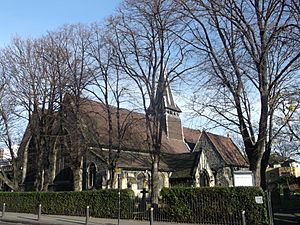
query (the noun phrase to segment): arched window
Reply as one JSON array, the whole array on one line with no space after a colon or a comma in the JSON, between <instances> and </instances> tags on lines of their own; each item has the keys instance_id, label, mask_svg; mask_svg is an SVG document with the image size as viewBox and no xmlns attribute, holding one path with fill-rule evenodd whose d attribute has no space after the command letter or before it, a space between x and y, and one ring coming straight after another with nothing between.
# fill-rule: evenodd
<instances>
[{"instance_id":1,"label":"arched window","mask_svg":"<svg viewBox=\"0 0 300 225\"><path fill-rule=\"evenodd\" d=\"M143 173L139 173L141 174L138 174L137 179L137 187L138 189L142 189L145 188L144 185L146 178L146 177Z\"/></svg>"},{"instance_id":2,"label":"arched window","mask_svg":"<svg viewBox=\"0 0 300 225\"><path fill-rule=\"evenodd\" d=\"M162 189L164 186L164 176L161 172L159 175L159 182L158 180L159 184L158 182L159 189Z\"/></svg>"},{"instance_id":3,"label":"arched window","mask_svg":"<svg viewBox=\"0 0 300 225\"><path fill-rule=\"evenodd\" d=\"M88 168L88 185L90 189L94 187L96 183L96 167L94 163L91 163Z\"/></svg>"},{"instance_id":4,"label":"arched window","mask_svg":"<svg viewBox=\"0 0 300 225\"><path fill-rule=\"evenodd\" d=\"M206 170L203 170L200 174L200 187L205 187L209 186L209 176Z\"/></svg>"}]
</instances>

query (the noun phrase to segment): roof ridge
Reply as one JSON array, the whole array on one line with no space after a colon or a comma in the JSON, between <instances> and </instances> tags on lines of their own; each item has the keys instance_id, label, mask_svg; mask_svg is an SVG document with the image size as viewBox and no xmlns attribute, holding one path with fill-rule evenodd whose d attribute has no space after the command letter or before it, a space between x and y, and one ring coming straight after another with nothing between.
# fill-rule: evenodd
<instances>
[{"instance_id":1,"label":"roof ridge","mask_svg":"<svg viewBox=\"0 0 300 225\"><path fill-rule=\"evenodd\" d=\"M204 131L208 134L209 134L220 137L232 140L231 137L226 136L218 134L212 133L213 132Z\"/></svg>"},{"instance_id":2,"label":"roof ridge","mask_svg":"<svg viewBox=\"0 0 300 225\"><path fill-rule=\"evenodd\" d=\"M89 102L94 103L104 107L106 107L105 104L99 101L92 99L90 99L86 97L82 98L79 99L87 102ZM138 112L133 109L131 110L126 108L120 107L119 110L126 111L129 113L140 114L138 115L145 116L145 114L141 112ZM117 110L117 107L111 104L108 105L113 109Z\"/></svg>"}]
</instances>

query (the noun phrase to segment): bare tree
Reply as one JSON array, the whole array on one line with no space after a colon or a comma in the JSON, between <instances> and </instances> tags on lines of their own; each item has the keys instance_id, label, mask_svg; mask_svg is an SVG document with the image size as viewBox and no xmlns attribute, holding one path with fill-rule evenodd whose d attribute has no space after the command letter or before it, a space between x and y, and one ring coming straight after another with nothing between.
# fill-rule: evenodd
<instances>
[{"instance_id":1,"label":"bare tree","mask_svg":"<svg viewBox=\"0 0 300 225\"><path fill-rule=\"evenodd\" d=\"M163 95L167 86L177 78L181 77L192 68L190 67L184 67L188 57L189 52L186 44L182 43L176 36L184 34L182 24L178 18L176 2L165 0L138 1L126 0L120 8L119 15L111 19L110 27L113 32L112 44L117 57L120 71L132 79L140 93L139 98L141 99L145 116L145 125L147 136L148 150L151 155L152 160L151 179L151 193L152 203L157 204L159 192L158 182L159 178L159 162L164 119L164 104Z\"/></svg>"},{"instance_id":2,"label":"bare tree","mask_svg":"<svg viewBox=\"0 0 300 225\"><path fill-rule=\"evenodd\" d=\"M274 141L274 151L280 155L288 158L295 157L299 154L300 150L300 140L299 127L300 113L299 109L300 105L299 96L299 90L294 94L295 95L282 103L280 109L281 115L275 119L275 126L277 127L283 124L285 125Z\"/></svg>"},{"instance_id":3,"label":"bare tree","mask_svg":"<svg viewBox=\"0 0 300 225\"><path fill-rule=\"evenodd\" d=\"M82 25L69 25L54 33L53 35L57 37L52 40L58 45L62 47L62 56L63 54L62 62L64 66L61 68L66 70L65 71L67 78L66 91L67 95L65 95L60 109L63 114L61 122L62 130L65 131L64 136L64 144L68 151L71 161L70 165L73 172L74 186L75 191L82 191L82 179L83 159L83 155L87 147L85 140L86 131L82 120L82 116L80 108L81 101L84 96L84 91L91 79L90 63L87 51L89 44L89 39L90 33L88 29Z\"/></svg>"},{"instance_id":4,"label":"bare tree","mask_svg":"<svg viewBox=\"0 0 300 225\"><path fill-rule=\"evenodd\" d=\"M33 180L34 190L39 191L48 187L44 186L45 176L48 173L49 165L48 157L53 146L52 133L54 121L55 119L54 114L57 108L56 100L57 82L57 77L53 76L45 59L47 53L44 47L45 42L44 38L33 40L23 40L16 38L11 45L3 51L3 64L5 67L7 79L10 79L10 89L11 93L15 98L19 109L21 110L20 117L27 117L28 121L28 127L31 138L31 142L34 147L30 149L26 148L27 153L22 154L24 157L28 157L28 151L32 152L36 155L35 160L34 167L31 168L31 172L26 170L28 168L23 166L23 176L30 172ZM28 160L24 158L24 162L28 162Z\"/></svg>"},{"instance_id":5,"label":"bare tree","mask_svg":"<svg viewBox=\"0 0 300 225\"><path fill-rule=\"evenodd\" d=\"M232 1L234 0L219 1L211 0L207 1L193 0L189 1L180 1L184 9L183 13L189 18L190 37L185 41L193 46L203 64L203 77L199 78L198 88L195 94L193 107L199 115L203 116L213 123L231 130L239 132L242 137L250 165L250 169L254 172L256 185L261 185L261 173L265 173L265 166L269 157L273 136L272 130L273 116L276 111L280 101L291 92L298 83L297 74L299 70L299 25L291 2L275 0L274 1L246 0ZM201 94L205 93L206 97Z\"/></svg>"},{"instance_id":6,"label":"bare tree","mask_svg":"<svg viewBox=\"0 0 300 225\"><path fill-rule=\"evenodd\" d=\"M131 123L128 119L132 111L127 111L126 116L124 110L121 116L121 103L126 99L122 99L128 90L126 87L127 84L119 70L115 65L115 61L114 50L110 43L110 32L102 26L98 24L93 24L91 27L90 45L88 50L90 58L92 62L90 66L92 77L91 85L86 89L95 98L105 106L105 112L101 115L95 115L102 118L105 121L107 121L107 142L106 147L108 150L108 155L107 162L109 172L106 187L114 187L116 164L120 154L122 141L128 127ZM103 140L98 140L100 135L95 135L99 133L98 127L94 127L91 123L90 132L94 134L94 142L98 143L100 150Z\"/></svg>"},{"instance_id":7,"label":"bare tree","mask_svg":"<svg viewBox=\"0 0 300 225\"><path fill-rule=\"evenodd\" d=\"M16 143L15 126L17 125L16 120L15 111L16 113L16 105L13 97L9 91L9 82L5 75L5 69L2 65L0 69L1 70L0 93L0 140L4 145L4 147L8 149L10 155L2 157L6 157L1 160L6 160L9 164L1 168L0 179L10 188L15 191L20 191L20 185L22 182L22 178L21 180L22 173L21 169L23 165L21 163L18 159L17 153L14 144Z\"/></svg>"}]
</instances>

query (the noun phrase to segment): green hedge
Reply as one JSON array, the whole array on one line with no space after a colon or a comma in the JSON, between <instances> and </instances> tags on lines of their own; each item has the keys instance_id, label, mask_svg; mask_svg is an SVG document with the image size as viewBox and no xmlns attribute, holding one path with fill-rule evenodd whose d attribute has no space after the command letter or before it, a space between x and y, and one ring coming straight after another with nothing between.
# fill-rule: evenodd
<instances>
[{"instance_id":1,"label":"green hedge","mask_svg":"<svg viewBox=\"0 0 300 225\"><path fill-rule=\"evenodd\" d=\"M234 187L230 188L226 187L211 187L209 188L175 188L163 189L161 192L162 199L160 200L159 207L155 212L155 217L166 219L167 221L210 224L214 223L221 224L226 224L231 221L241 222L241 214L242 210L246 210L246 216L247 224L256 225L267 224L266 204L255 204L255 196L262 196L263 192L260 188L252 187ZM70 192L42 192L0 193L0 204L6 203L6 210L13 212L36 213L38 203L42 204L42 214L73 215L84 216L85 212L86 206L90 206L90 214L95 217L112 218L116 218L118 211L118 190L98 190L96 191ZM135 218L133 213L139 210L135 201L132 190L121 190L121 218ZM144 219L147 219L147 212Z\"/></svg>"},{"instance_id":2,"label":"green hedge","mask_svg":"<svg viewBox=\"0 0 300 225\"><path fill-rule=\"evenodd\" d=\"M161 190L162 201L165 205L162 205L161 213L165 216L172 219L173 221L188 222L196 222L200 221L203 223L209 223L213 221L222 224L231 221L241 220L241 214L242 210L245 210L246 220L247 224L255 225L268 224L266 201L262 204L257 204L255 201L255 196L264 196L263 191L257 187L211 187L207 188L170 188Z\"/></svg>"},{"instance_id":3,"label":"green hedge","mask_svg":"<svg viewBox=\"0 0 300 225\"><path fill-rule=\"evenodd\" d=\"M35 213L37 212L37 207L39 203L42 205L42 213L46 214L69 215L85 215L86 206L90 206L91 212L91 216L100 217L116 218L118 211L118 190L98 190L96 191L70 192L13 192L9 193L5 192L0 193L0 204L6 203L6 210L12 212ZM130 210L128 202L132 199L133 191L129 190L121 190L121 213L126 214Z\"/></svg>"}]
</instances>

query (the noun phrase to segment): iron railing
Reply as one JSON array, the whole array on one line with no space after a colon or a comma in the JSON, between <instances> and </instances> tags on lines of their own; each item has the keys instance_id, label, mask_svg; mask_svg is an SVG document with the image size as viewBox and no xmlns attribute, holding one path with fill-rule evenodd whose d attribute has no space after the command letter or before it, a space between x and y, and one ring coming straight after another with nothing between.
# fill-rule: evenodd
<instances>
[{"instance_id":1,"label":"iron railing","mask_svg":"<svg viewBox=\"0 0 300 225\"><path fill-rule=\"evenodd\" d=\"M208 197L204 199L193 198L182 205L182 208L178 207L173 207L171 202L167 202L160 199L158 206L153 209L153 221L168 222L186 223L197 224L203 224L233 225L243 225L243 215L242 210L239 206L233 207L225 202L223 198L212 198ZM127 210L122 212L121 209L121 219L150 220L149 215L151 205L149 198L134 198L127 203L128 205Z\"/></svg>"}]
</instances>

